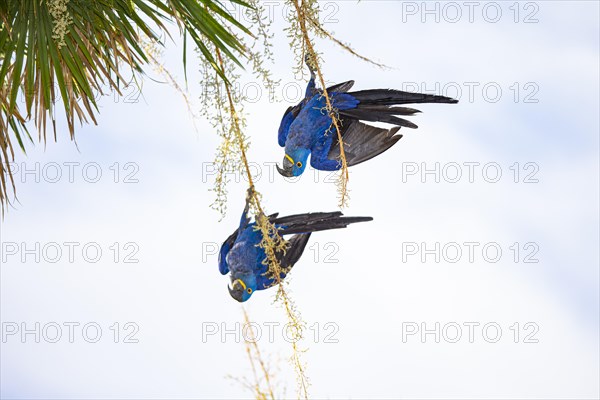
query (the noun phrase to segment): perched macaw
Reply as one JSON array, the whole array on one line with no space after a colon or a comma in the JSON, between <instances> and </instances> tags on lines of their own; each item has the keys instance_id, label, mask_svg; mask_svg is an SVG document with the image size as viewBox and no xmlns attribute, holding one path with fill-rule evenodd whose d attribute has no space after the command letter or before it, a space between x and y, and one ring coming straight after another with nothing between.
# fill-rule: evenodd
<instances>
[{"instance_id":1,"label":"perched macaw","mask_svg":"<svg viewBox=\"0 0 600 400\"><path fill-rule=\"evenodd\" d=\"M258 246L262 238L262 233L255 228L256 222L251 223L247 215L249 206L247 200L238 229L225 240L220 249L219 258L219 269L222 275L229 273L232 285L228 287L230 295L239 302L246 302L255 291L269 288L277 283L275 277L267 276L268 267L262 262L267 258L264 249ZM341 212L321 212L317 213L307 213L278 218L278 214L269 215L269 219L279 230L279 234L284 235L294 234L288 241L287 250L276 254L281 270L280 279L284 278L301 256L312 232L333 229L343 228L352 223L358 222L371 221L372 217L344 217Z\"/></svg>"},{"instance_id":2,"label":"perched macaw","mask_svg":"<svg viewBox=\"0 0 600 400\"><path fill-rule=\"evenodd\" d=\"M417 128L416 124L395 115L409 116L421 111L412 108L404 107L392 107L396 105L419 103L457 103L457 100L447 97L427 94L413 93L389 89L378 89L349 92L355 81L348 81L327 88L328 93L339 120L347 165L352 166L368 160L384 152L396 143L403 136L397 133L400 127ZM285 155L283 161L283 168L277 167L280 174L287 177L301 175L306 167L308 156L311 155L310 165L317 170L333 171L341 168L339 143L337 133L332 124L332 120L326 110L326 102L322 90L315 88L315 72L311 69L311 78L308 83L304 99L298 104L287 109L280 124L278 135L279 146L285 147ZM388 123L396 126L390 129L379 128L359 122L367 121Z\"/></svg>"}]
</instances>

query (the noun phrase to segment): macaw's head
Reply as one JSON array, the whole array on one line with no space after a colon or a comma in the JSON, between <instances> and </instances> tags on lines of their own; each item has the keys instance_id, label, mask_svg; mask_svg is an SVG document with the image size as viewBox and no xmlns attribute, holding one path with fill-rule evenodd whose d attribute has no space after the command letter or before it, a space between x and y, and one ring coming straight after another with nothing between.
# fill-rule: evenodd
<instances>
[{"instance_id":1,"label":"macaw's head","mask_svg":"<svg viewBox=\"0 0 600 400\"><path fill-rule=\"evenodd\" d=\"M233 298L239 302L244 302L248 300L256 289L256 281L253 277L243 278L234 278L233 276L231 277L232 283L231 288L228 284L228 289L230 294Z\"/></svg>"},{"instance_id":2,"label":"macaw's head","mask_svg":"<svg viewBox=\"0 0 600 400\"><path fill-rule=\"evenodd\" d=\"M277 169L279 173L283 176L288 177L292 177L301 175L306 167L308 157L310 153L310 150L302 148L290 149L286 148L286 152L283 161L283 168L280 168L277 164Z\"/></svg>"}]
</instances>

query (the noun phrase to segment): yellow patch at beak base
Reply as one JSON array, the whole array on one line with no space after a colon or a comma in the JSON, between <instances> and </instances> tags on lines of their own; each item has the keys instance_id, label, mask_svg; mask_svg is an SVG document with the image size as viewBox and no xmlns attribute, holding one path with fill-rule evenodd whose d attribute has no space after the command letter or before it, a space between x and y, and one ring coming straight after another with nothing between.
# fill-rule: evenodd
<instances>
[{"instance_id":1,"label":"yellow patch at beak base","mask_svg":"<svg viewBox=\"0 0 600 400\"><path fill-rule=\"evenodd\" d=\"M246 286L244 282L240 279L236 279L233 283L234 288L235 287L235 283L238 282L242 285L243 289L246 290Z\"/></svg>"}]
</instances>

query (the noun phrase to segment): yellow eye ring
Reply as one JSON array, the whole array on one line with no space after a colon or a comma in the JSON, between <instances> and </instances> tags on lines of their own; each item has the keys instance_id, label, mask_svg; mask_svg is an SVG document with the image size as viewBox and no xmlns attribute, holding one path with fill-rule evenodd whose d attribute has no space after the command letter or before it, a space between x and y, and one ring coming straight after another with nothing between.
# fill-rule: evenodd
<instances>
[{"instance_id":1,"label":"yellow eye ring","mask_svg":"<svg viewBox=\"0 0 600 400\"><path fill-rule=\"evenodd\" d=\"M298 161L296 164L297 167L300 168L302 167L302 162Z\"/></svg>"},{"instance_id":2,"label":"yellow eye ring","mask_svg":"<svg viewBox=\"0 0 600 400\"><path fill-rule=\"evenodd\" d=\"M246 290L248 294L251 294L252 293L252 289L251 288L247 288L247 290Z\"/></svg>"}]
</instances>

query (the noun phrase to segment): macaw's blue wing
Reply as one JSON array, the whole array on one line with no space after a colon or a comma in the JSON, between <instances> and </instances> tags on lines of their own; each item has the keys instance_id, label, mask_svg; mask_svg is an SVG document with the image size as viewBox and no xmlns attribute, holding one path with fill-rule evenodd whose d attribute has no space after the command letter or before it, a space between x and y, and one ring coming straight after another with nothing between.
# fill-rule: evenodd
<instances>
[{"instance_id":1,"label":"macaw's blue wing","mask_svg":"<svg viewBox=\"0 0 600 400\"><path fill-rule=\"evenodd\" d=\"M376 89L347 93L358 101L358 105L354 108L338 109L342 127L341 132L344 143L344 147L347 165L352 166L368 160L382 153L399 141L403 136L397 133L401 127L417 129L417 125L403 118L396 116L410 116L420 112L416 109L402 106L393 106L415 103L454 103L458 101L449 97L385 89ZM319 165L330 166L333 160L339 160L340 155L339 142L336 134L327 148L323 148L316 156L315 160L317 164L312 166L318 169ZM359 121L381 122L395 125L392 129L379 128L365 124Z\"/></svg>"},{"instance_id":2,"label":"macaw's blue wing","mask_svg":"<svg viewBox=\"0 0 600 400\"><path fill-rule=\"evenodd\" d=\"M344 147L346 160L348 166L353 166L368 160L384 152L390 148L404 136L397 133L401 127L394 127L390 129L380 128L368 125L356 120L347 120L343 122L341 132L344 143ZM339 160L340 154L339 142L337 135L333 135L330 147L327 156L327 160Z\"/></svg>"},{"instance_id":3,"label":"macaw's blue wing","mask_svg":"<svg viewBox=\"0 0 600 400\"><path fill-rule=\"evenodd\" d=\"M287 249L285 253L281 252L275 254L281 268L280 280L285 278L292 268L300 258L304 251L310 237L310 232L305 234L298 234L289 239ZM268 277L267 274L260 274L257 279L257 286L266 289L276 284L277 280L273 277Z\"/></svg>"},{"instance_id":4,"label":"macaw's blue wing","mask_svg":"<svg viewBox=\"0 0 600 400\"><path fill-rule=\"evenodd\" d=\"M271 222L275 224L279 229L280 234L284 235L295 234L288 241L288 246L285 252L277 252L276 256L282 269L280 278L284 279L285 277L300 258L304 251L312 232L334 229L344 228L353 223L360 222L371 221L372 217L344 217L342 213L338 212L322 212L298 214L279 218L270 218ZM278 282L274 277L267 277L265 266L264 272L256 279L259 287L269 288Z\"/></svg>"},{"instance_id":5,"label":"macaw's blue wing","mask_svg":"<svg viewBox=\"0 0 600 400\"><path fill-rule=\"evenodd\" d=\"M304 103L304 101L299 104L295 106L290 106L286 111L281 121L278 133L278 142L281 147L285 147L285 143L287 139L287 134L288 136L290 126L293 122L301 110Z\"/></svg>"},{"instance_id":6,"label":"macaw's blue wing","mask_svg":"<svg viewBox=\"0 0 600 400\"><path fill-rule=\"evenodd\" d=\"M241 218L239 228L234 231L222 244L219 253L219 257L218 261L219 271L224 275L229 273L229 268L227 264L226 257L229 252L234 245L240 231L241 230L243 231L249 224L250 219L247 216L248 209L249 205L247 203ZM278 218L278 212L269 216L270 220Z\"/></svg>"},{"instance_id":7,"label":"macaw's blue wing","mask_svg":"<svg viewBox=\"0 0 600 400\"><path fill-rule=\"evenodd\" d=\"M226 257L229 252L237 239L239 232L244 230L248 225L249 221L250 221L247 215L249 207L249 202L247 197L246 204L241 217L239 226L223 243L220 249L218 263L219 267L219 271L224 275L229 272L229 268L227 264Z\"/></svg>"},{"instance_id":8,"label":"macaw's blue wing","mask_svg":"<svg viewBox=\"0 0 600 400\"><path fill-rule=\"evenodd\" d=\"M229 252L233 246L237 238L238 234L237 228L234 233L229 236L223 243L220 249L218 263L221 274L225 275L229 272L229 268L226 261L226 257Z\"/></svg>"},{"instance_id":9,"label":"macaw's blue wing","mask_svg":"<svg viewBox=\"0 0 600 400\"><path fill-rule=\"evenodd\" d=\"M291 125L302 109L311 97L306 96L298 105L288 107L282 118L278 132L278 142L281 147L285 147L285 145L289 131ZM345 93L353 87L355 81L351 80L349 81L334 85L328 88L328 93ZM323 92L319 89L318 93L319 95Z\"/></svg>"},{"instance_id":10,"label":"macaw's blue wing","mask_svg":"<svg viewBox=\"0 0 600 400\"><path fill-rule=\"evenodd\" d=\"M301 257L311 235L311 233L307 233L305 234L298 234L293 236L288 242L288 246L287 251L283 254L279 253L278 258L280 265L286 274Z\"/></svg>"}]
</instances>

